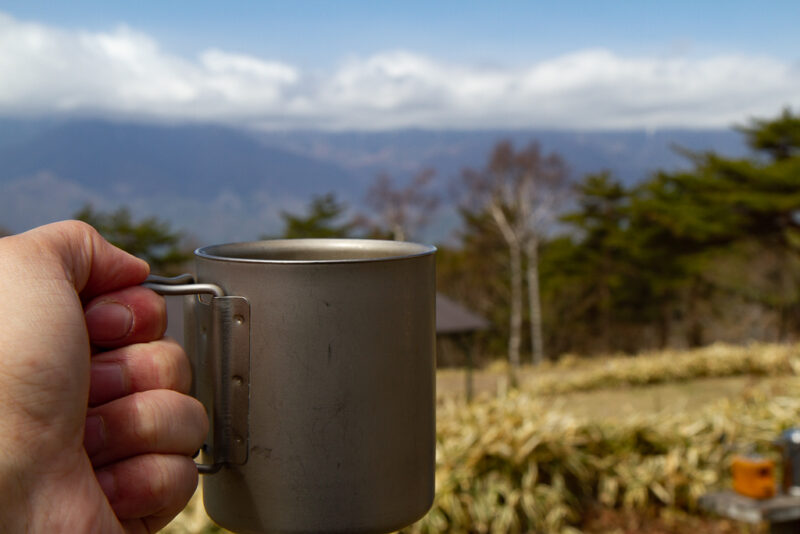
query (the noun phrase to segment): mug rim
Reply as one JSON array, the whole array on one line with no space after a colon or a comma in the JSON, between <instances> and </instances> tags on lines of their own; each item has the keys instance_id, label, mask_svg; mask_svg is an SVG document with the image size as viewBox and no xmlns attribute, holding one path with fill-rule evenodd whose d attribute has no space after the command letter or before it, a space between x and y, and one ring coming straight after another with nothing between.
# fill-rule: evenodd
<instances>
[{"instance_id":1,"label":"mug rim","mask_svg":"<svg viewBox=\"0 0 800 534\"><path fill-rule=\"evenodd\" d=\"M204 246L196 249L193 254L198 258L220 261L243 263L270 264L340 264L365 263L400 260L432 255L438 250L435 246L405 241L347 238L298 238L294 239L275 239L224 243ZM361 257L346 257L287 259L288 258L248 257L247 251L258 252L290 253L294 251L307 251L310 247L321 252L328 251L349 251L375 253L375 256Z\"/></svg>"}]
</instances>

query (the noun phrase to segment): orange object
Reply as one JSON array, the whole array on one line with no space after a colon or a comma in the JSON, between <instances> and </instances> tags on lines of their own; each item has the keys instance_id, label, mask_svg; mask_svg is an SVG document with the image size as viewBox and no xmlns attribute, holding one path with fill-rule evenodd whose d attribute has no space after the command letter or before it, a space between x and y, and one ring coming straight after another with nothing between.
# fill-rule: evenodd
<instances>
[{"instance_id":1,"label":"orange object","mask_svg":"<svg viewBox=\"0 0 800 534\"><path fill-rule=\"evenodd\" d=\"M776 492L775 465L774 461L756 456L736 456L732 461L733 488L736 492L742 495L756 499L766 499L775 496Z\"/></svg>"}]
</instances>

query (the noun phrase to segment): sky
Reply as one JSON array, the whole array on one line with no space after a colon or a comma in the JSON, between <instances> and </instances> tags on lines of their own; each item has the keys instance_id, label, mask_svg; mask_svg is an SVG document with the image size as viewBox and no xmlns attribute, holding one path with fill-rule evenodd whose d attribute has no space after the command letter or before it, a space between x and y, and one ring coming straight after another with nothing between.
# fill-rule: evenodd
<instances>
[{"instance_id":1,"label":"sky","mask_svg":"<svg viewBox=\"0 0 800 534\"><path fill-rule=\"evenodd\" d=\"M692 128L724 128L753 116L775 116L784 106L800 107L800 1L789 1L526 1L240 1L101 2L84 0L58 3L29 0L0 2L0 116L107 116L146 121L205 121L268 129L381 130L395 128L543 128L598 129L687 127Z\"/></svg>"}]
</instances>

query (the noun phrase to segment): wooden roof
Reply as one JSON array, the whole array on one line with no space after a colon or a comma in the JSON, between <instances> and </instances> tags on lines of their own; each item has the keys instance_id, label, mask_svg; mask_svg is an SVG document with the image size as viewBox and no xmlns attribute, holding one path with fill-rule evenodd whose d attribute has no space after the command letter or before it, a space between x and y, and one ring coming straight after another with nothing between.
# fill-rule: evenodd
<instances>
[{"instance_id":1,"label":"wooden roof","mask_svg":"<svg viewBox=\"0 0 800 534\"><path fill-rule=\"evenodd\" d=\"M490 325L486 319L451 299L437 292L436 299L436 330L437 334L455 334L487 329Z\"/></svg>"}]
</instances>

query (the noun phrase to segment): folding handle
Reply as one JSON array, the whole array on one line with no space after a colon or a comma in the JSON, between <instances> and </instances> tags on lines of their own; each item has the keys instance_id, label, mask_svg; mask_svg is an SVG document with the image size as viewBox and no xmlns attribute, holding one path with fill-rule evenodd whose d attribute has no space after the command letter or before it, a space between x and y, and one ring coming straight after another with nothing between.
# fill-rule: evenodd
<instances>
[{"instance_id":1,"label":"folding handle","mask_svg":"<svg viewBox=\"0 0 800 534\"><path fill-rule=\"evenodd\" d=\"M202 450L213 459L211 464L197 463L198 471L203 474L212 474L218 471L226 464L243 464L247 462L249 433L250 341L250 308L247 299L237 296L226 296L224 290L215 284L195 283L193 276L188 273L171 278L150 275L142 285L164 295L186 295L207 294L213 297L207 302L195 298L187 299L184 314L187 352L195 352L189 356L194 361L193 380L197 386L197 397L206 407L210 421L210 435Z\"/></svg>"},{"instance_id":2,"label":"folding handle","mask_svg":"<svg viewBox=\"0 0 800 534\"><path fill-rule=\"evenodd\" d=\"M191 274L186 273L171 278L154 275L149 275L142 285L162 295L178 295L209 294L218 297L226 296L224 290L220 287L214 284L206 283L195 283L194 278Z\"/></svg>"}]
</instances>

